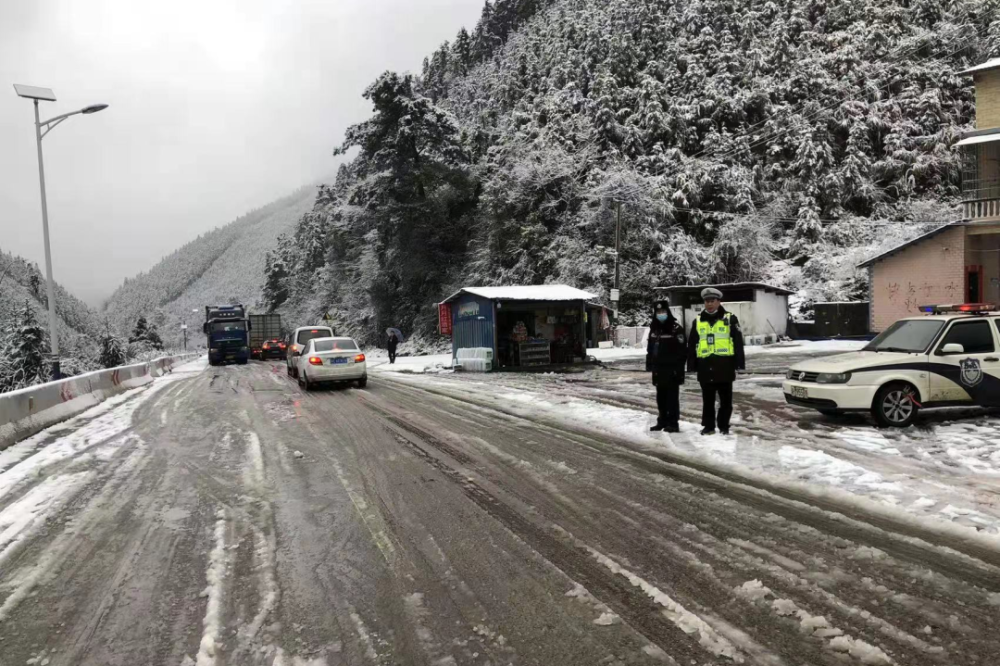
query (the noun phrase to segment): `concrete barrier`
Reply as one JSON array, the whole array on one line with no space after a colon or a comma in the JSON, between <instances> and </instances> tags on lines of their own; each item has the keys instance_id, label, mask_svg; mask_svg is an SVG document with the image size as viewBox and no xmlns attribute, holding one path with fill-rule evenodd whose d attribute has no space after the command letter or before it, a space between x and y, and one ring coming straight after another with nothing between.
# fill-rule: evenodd
<instances>
[{"instance_id":1,"label":"concrete barrier","mask_svg":"<svg viewBox=\"0 0 1000 666\"><path fill-rule=\"evenodd\" d=\"M195 358L199 354L186 354L156 359L149 362L96 371L7 393L0 395L0 451L56 423L73 417L115 395L150 382L155 378L171 371L175 365Z\"/></svg>"}]
</instances>

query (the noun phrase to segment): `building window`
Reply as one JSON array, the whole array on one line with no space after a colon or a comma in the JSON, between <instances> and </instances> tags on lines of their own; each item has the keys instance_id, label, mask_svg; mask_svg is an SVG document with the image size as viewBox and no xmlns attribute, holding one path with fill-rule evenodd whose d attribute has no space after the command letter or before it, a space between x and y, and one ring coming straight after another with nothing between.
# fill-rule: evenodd
<instances>
[{"instance_id":1,"label":"building window","mask_svg":"<svg viewBox=\"0 0 1000 666\"><path fill-rule=\"evenodd\" d=\"M963 192L970 192L978 188L979 174L978 166L979 158L979 145L972 145L970 146L965 146L962 151L962 178Z\"/></svg>"}]
</instances>

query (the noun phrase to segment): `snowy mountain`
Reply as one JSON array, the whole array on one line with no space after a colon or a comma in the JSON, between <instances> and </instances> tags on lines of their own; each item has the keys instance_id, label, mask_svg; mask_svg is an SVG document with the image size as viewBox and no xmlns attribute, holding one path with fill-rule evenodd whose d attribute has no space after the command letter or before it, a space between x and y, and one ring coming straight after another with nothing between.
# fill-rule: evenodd
<instances>
[{"instance_id":1,"label":"snowy mountain","mask_svg":"<svg viewBox=\"0 0 1000 666\"><path fill-rule=\"evenodd\" d=\"M196 310L202 313L206 304L239 303L252 307L260 300L260 286L266 251L274 245L279 235L291 229L299 218L313 207L316 188L309 186L204 234L170 254L146 272L127 280L105 303L104 312L112 322L116 330L123 334L130 330L140 316L145 316L157 325L167 345L177 345L181 339L180 324L187 323L191 332L200 331L202 315L191 311Z\"/></svg>"},{"instance_id":2,"label":"snowy mountain","mask_svg":"<svg viewBox=\"0 0 1000 666\"><path fill-rule=\"evenodd\" d=\"M425 60L420 76L385 73L364 92L374 108L372 118L348 129L341 151L359 152L269 257L264 295L270 307L312 315L330 309L356 335L372 340L389 324L424 333L434 329L434 302L461 284L567 283L605 295L613 282L615 219L621 210L624 321L643 318L653 286L704 281L771 280L800 291L806 308L812 300L865 297L865 277L854 265L874 250L956 218L960 167L953 144L974 119L972 81L955 73L998 52L1000 25L994 4L967 0L854 0L832 3L814 0L497 0L487 3L475 31L464 30ZM301 284L321 284L323 292L299 290Z\"/></svg>"}]
</instances>

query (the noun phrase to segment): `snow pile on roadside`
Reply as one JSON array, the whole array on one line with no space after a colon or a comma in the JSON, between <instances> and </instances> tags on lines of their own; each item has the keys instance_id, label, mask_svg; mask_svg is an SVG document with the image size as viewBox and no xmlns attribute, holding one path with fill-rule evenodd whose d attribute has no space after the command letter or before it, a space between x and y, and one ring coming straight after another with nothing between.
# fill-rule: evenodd
<instances>
[{"instance_id":1,"label":"snow pile on roadside","mask_svg":"<svg viewBox=\"0 0 1000 666\"><path fill-rule=\"evenodd\" d=\"M858 351L868 344L868 340L822 340L816 341L796 340L761 346L747 346L745 350L747 355L770 354L813 354L844 353Z\"/></svg>"},{"instance_id":2,"label":"snow pile on roadside","mask_svg":"<svg viewBox=\"0 0 1000 666\"><path fill-rule=\"evenodd\" d=\"M452 358L451 353L435 354L420 356L397 356L394 364L389 364L388 353L384 350L376 349L365 352L369 369L376 372L390 372L410 374L438 373L452 370Z\"/></svg>"},{"instance_id":3,"label":"snow pile on roadside","mask_svg":"<svg viewBox=\"0 0 1000 666\"><path fill-rule=\"evenodd\" d=\"M587 355L592 356L599 361L610 361L626 359L640 359L645 358L646 352L645 347L639 348L634 348L630 347L624 348L619 348L593 348L587 349Z\"/></svg>"}]
</instances>

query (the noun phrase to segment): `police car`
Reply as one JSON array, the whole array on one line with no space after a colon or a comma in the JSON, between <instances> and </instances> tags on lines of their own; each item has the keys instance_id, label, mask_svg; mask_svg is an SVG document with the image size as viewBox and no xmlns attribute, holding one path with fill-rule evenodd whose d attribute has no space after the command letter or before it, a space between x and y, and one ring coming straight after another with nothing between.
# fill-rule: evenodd
<instances>
[{"instance_id":1,"label":"police car","mask_svg":"<svg viewBox=\"0 0 1000 666\"><path fill-rule=\"evenodd\" d=\"M920 409L975 405L989 407L1000 407L1000 315L992 304L959 304L920 307L927 315L899 320L860 351L800 363L789 369L782 387L789 404L815 409L828 415L852 411L870 411L881 427L905 427L911 424Z\"/></svg>"}]
</instances>

